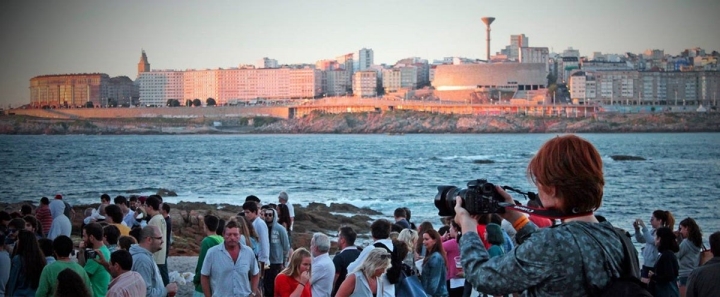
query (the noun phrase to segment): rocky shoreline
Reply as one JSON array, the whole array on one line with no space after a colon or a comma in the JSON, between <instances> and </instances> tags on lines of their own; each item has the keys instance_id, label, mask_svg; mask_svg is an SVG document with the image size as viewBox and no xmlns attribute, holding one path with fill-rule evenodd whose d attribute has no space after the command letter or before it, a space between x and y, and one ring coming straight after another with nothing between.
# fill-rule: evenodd
<instances>
[{"instance_id":1,"label":"rocky shoreline","mask_svg":"<svg viewBox=\"0 0 720 297\"><path fill-rule=\"evenodd\" d=\"M367 208L359 208L349 204L339 204L333 203L328 206L321 203L312 203L304 207L298 204L294 204L295 214L295 223L292 234L292 247L309 247L312 234L316 232L325 233L332 237L336 236L338 226L350 226L359 234L358 243L368 236L361 236L369 233L369 227L373 218L380 217L383 213ZM205 236L197 219L199 215L213 214L227 220L243 210L240 205L222 204L208 204L201 202L181 202L176 204L168 203L171 208L170 215L172 219L173 242L169 256L197 256L199 252L199 245ZM73 225L72 234L73 239L76 243L80 241L83 213L86 208L97 208L99 204L89 205L72 205L76 215L71 220ZM18 211L23 204L33 205L33 212L38 205L38 201L26 201L15 203L0 203L0 209ZM337 242L332 242L331 253L337 249Z\"/></svg>"},{"instance_id":2,"label":"rocky shoreline","mask_svg":"<svg viewBox=\"0 0 720 297\"><path fill-rule=\"evenodd\" d=\"M459 115L409 111L392 111L380 113L356 113L332 114L314 113L299 119L281 119L264 117L208 119L197 118L189 119L149 118L115 119L84 119L68 120L37 118L25 116L0 116L0 134L32 135L47 134L127 135L160 134L285 134L292 133L363 134L448 133L621 133L654 132L720 132L720 113L715 112L703 113L690 112L686 113L646 113L636 114L600 113L586 117L540 117L509 114L493 116L477 115ZM217 121L222 124L216 127Z\"/></svg>"}]
</instances>

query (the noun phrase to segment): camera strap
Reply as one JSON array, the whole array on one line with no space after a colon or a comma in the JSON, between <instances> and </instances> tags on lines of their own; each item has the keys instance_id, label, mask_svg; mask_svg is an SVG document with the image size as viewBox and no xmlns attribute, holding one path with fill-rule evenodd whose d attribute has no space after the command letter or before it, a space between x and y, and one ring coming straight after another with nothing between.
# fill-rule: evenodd
<instances>
[{"instance_id":1,"label":"camera strap","mask_svg":"<svg viewBox=\"0 0 720 297\"><path fill-rule=\"evenodd\" d=\"M568 214L555 209L536 208L508 203L499 203L500 206L502 206L506 209L510 209L532 215L549 219L564 219L584 216L592 214L594 212L580 212Z\"/></svg>"}]
</instances>

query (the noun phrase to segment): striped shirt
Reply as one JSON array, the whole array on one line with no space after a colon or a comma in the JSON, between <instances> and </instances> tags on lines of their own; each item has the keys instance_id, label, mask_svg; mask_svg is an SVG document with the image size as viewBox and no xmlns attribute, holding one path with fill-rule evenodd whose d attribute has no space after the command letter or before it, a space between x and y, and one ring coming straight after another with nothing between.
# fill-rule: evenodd
<instances>
[{"instance_id":1,"label":"striped shirt","mask_svg":"<svg viewBox=\"0 0 720 297\"><path fill-rule=\"evenodd\" d=\"M123 297L146 296L146 288L144 280L140 274L134 271L127 271L114 279L110 282L106 297Z\"/></svg>"},{"instance_id":2,"label":"striped shirt","mask_svg":"<svg viewBox=\"0 0 720 297\"><path fill-rule=\"evenodd\" d=\"M39 206L41 207L37 208L35 216L41 224L42 225L43 235L47 235L47 234L50 230L53 219L51 214L50 209L47 205L41 205Z\"/></svg>"}]
</instances>

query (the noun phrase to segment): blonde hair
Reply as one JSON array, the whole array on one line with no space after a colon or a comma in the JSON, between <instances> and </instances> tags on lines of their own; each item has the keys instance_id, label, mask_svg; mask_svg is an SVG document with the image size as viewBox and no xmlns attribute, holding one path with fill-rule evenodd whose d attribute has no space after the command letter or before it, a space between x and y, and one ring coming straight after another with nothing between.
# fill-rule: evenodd
<instances>
[{"instance_id":1,"label":"blonde hair","mask_svg":"<svg viewBox=\"0 0 720 297\"><path fill-rule=\"evenodd\" d=\"M417 231L410 229L405 229L400 232L400 233L398 237L398 240L406 243L409 251L414 251L415 242L417 241L419 236Z\"/></svg>"},{"instance_id":2,"label":"blonde hair","mask_svg":"<svg viewBox=\"0 0 720 297\"><path fill-rule=\"evenodd\" d=\"M350 273L360 271L364 274L366 278L370 278L374 274L377 269L382 268L386 271L391 265L391 255L386 249L382 248L373 248L365 259L360 266Z\"/></svg>"},{"instance_id":3,"label":"blonde hair","mask_svg":"<svg viewBox=\"0 0 720 297\"><path fill-rule=\"evenodd\" d=\"M240 232L240 233L244 238L246 242L246 244L245 245L252 248L252 244L250 238L250 232L248 226L248 222L243 218L232 217L229 221L235 221Z\"/></svg>"},{"instance_id":4,"label":"blonde hair","mask_svg":"<svg viewBox=\"0 0 720 297\"><path fill-rule=\"evenodd\" d=\"M301 265L304 258L310 258L311 256L310 252L304 248L299 248L294 250L290 258L288 267L281 271L280 273L293 277L298 276L300 273L299 269Z\"/></svg>"}]
</instances>

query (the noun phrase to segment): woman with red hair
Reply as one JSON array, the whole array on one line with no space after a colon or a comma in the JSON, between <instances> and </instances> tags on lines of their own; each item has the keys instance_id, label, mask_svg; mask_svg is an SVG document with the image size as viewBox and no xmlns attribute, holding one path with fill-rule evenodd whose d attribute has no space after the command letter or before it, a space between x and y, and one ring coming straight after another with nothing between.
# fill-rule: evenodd
<instances>
[{"instance_id":1,"label":"woman with red hair","mask_svg":"<svg viewBox=\"0 0 720 297\"><path fill-rule=\"evenodd\" d=\"M462 206L462 199L458 196L455 208L456 220L463 230L463 235L460 241L461 259L466 278L478 291L493 295L502 295L524 291L530 296L595 296L602 292L612 279L623 274L624 242L632 246L628 238L621 237L609 222L599 223L593 213L601 206L604 186L603 165L600 154L590 142L575 135L565 135L552 138L543 145L527 166L527 176L537 187L541 206L563 220L553 228L539 228L520 212L510 208L501 216L512 224L517 231L516 237L518 244L511 253L491 258L476 232L476 222ZM514 201L502 188L496 186L496 190L510 205ZM637 268L637 257L635 252L628 260L634 260ZM632 275L639 276L639 271L631 271Z\"/></svg>"}]
</instances>

